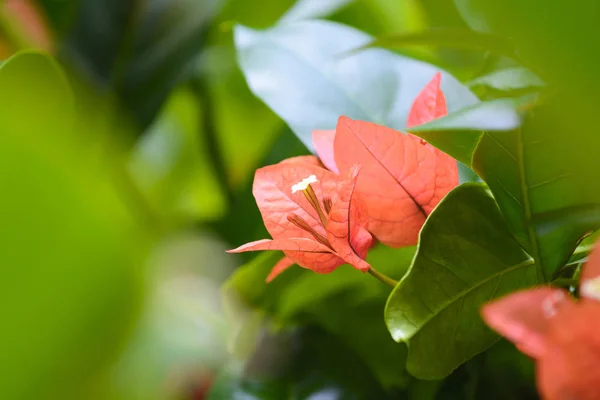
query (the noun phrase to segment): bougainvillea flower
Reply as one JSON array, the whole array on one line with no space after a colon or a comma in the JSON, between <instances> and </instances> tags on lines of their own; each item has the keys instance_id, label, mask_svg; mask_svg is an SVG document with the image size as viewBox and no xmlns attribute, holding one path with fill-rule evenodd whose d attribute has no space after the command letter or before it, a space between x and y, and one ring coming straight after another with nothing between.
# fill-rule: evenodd
<instances>
[{"instance_id":1,"label":"bougainvillea flower","mask_svg":"<svg viewBox=\"0 0 600 400\"><path fill-rule=\"evenodd\" d=\"M364 272L368 271L370 267L364 259L373 239L364 227L364 207L354 191L359 171L357 166L350 169L346 177L341 177L318 165L318 160L310 155L286 160L278 164L265 167L256 171L253 186L253 193L267 229L273 239L266 239L248 243L230 251L234 253L247 251L270 250L281 250L286 255L275 266L266 281L270 281L294 263L318 273L329 273L341 265L347 263Z\"/></svg>"},{"instance_id":2,"label":"bougainvillea flower","mask_svg":"<svg viewBox=\"0 0 600 400\"><path fill-rule=\"evenodd\" d=\"M313 131L313 142L317 153L326 167L343 175L355 164L361 164L361 175L357 182L356 190L364 200L367 213L369 217L367 228L378 240L391 247L399 247L416 244L418 240L418 234L427 217L443 197L458 184L458 168L455 160L418 137L410 134L404 134L383 126L368 122L341 117L335 131ZM440 88L441 75L438 73L427 85L417 97L412 106L407 120L409 127L428 122L447 114L445 98Z\"/></svg>"},{"instance_id":3,"label":"bougainvillea flower","mask_svg":"<svg viewBox=\"0 0 600 400\"><path fill-rule=\"evenodd\" d=\"M600 398L600 246L597 245L588 262L583 268L580 289L581 300L576 303L567 291L555 288L543 287L517 292L486 305L482 311L483 318L492 328L514 343L523 352L536 360L538 388L543 398L550 400L566 399L591 400Z\"/></svg>"}]
</instances>

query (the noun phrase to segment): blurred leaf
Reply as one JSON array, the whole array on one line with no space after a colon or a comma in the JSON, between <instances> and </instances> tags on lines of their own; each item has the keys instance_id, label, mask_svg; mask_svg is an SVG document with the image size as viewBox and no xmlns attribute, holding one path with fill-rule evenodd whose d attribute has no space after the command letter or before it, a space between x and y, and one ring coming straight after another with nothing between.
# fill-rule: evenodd
<instances>
[{"instance_id":1,"label":"blurred leaf","mask_svg":"<svg viewBox=\"0 0 600 400\"><path fill-rule=\"evenodd\" d=\"M279 23L288 23L297 20L323 18L339 10L355 0L331 0L327 2L323 2L322 0L299 0L280 18Z\"/></svg>"},{"instance_id":2,"label":"blurred leaf","mask_svg":"<svg viewBox=\"0 0 600 400\"><path fill-rule=\"evenodd\" d=\"M446 116L432 121L428 123L407 129L407 131L426 140L434 146L447 153L467 166L471 165L473 153L483 131L498 131L512 129L520 125L520 118L517 110L531 98L527 97L516 99L499 99L484 102L452 112Z\"/></svg>"},{"instance_id":3,"label":"blurred leaf","mask_svg":"<svg viewBox=\"0 0 600 400\"><path fill-rule=\"evenodd\" d=\"M580 157L587 160L586 167L594 168L593 160L600 158L600 147L596 141L597 135L590 135L597 123L596 115L600 105L597 94L600 90L597 67L600 63L600 53L596 51L600 28L596 16L600 14L600 2L593 0L583 0L576 3L560 0L509 0L498 2L483 0L463 0L465 10L492 33L511 37L528 63L536 66L540 76L558 95L553 99L555 126L568 129L571 139L586 149L586 154ZM547 132L548 136L561 135L565 130L559 131L555 128Z\"/></svg>"},{"instance_id":4,"label":"blurred leaf","mask_svg":"<svg viewBox=\"0 0 600 400\"><path fill-rule=\"evenodd\" d=\"M597 88L597 83L589 80L597 75L596 66L600 58L596 52L589 50L596 47L600 27L595 22L595 17L600 11L600 4L594 0L584 0L574 4L560 0L532 0L525 2L518 0L510 0L499 2L491 2L484 0L455 0L456 5L465 19L474 29L483 30L511 38L518 47L522 55L549 74L551 84L557 83L564 88L571 87L585 97L590 84ZM561 29L557 30L558 25Z\"/></svg>"},{"instance_id":5,"label":"blurred leaf","mask_svg":"<svg viewBox=\"0 0 600 400\"><path fill-rule=\"evenodd\" d=\"M225 218L216 224L216 228L223 238L234 247L249 240L256 240L264 238L268 235L252 193L253 179L245 184L234 192L234 198L230 209ZM255 168L265 165L275 164L286 158L307 154L306 148L288 128L283 128L274 142L267 150L267 154L262 156L251 170L246 172L249 178L253 178ZM239 254L240 259L248 261L255 256L252 252ZM240 140L235 144L237 148L243 149L244 142Z\"/></svg>"},{"instance_id":6,"label":"blurred leaf","mask_svg":"<svg viewBox=\"0 0 600 400\"><path fill-rule=\"evenodd\" d=\"M293 334L284 332L277 335L269 334L264 337L258 351L248 362L244 368L234 363L223 370L212 388L208 400L230 399L234 400L249 399L274 400L289 398L300 400L317 399L340 399L357 400L374 398L379 399L387 398L370 371L353 352L342 344L333 336L315 328L309 328Z\"/></svg>"},{"instance_id":7,"label":"blurred leaf","mask_svg":"<svg viewBox=\"0 0 600 400\"><path fill-rule=\"evenodd\" d=\"M235 51L231 43L233 38L228 37L229 43L214 44L205 51L202 58L201 67L197 79L205 82L207 99L211 106L206 112L211 112L214 125L215 140L220 152L218 156L222 160L229 184L235 193L245 187L251 179L254 171L272 147L274 143L284 130L284 123L267 107L251 93L235 60ZM251 125L254 140L247 140L248 129Z\"/></svg>"},{"instance_id":8,"label":"blurred leaf","mask_svg":"<svg viewBox=\"0 0 600 400\"><path fill-rule=\"evenodd\" d=\"M534 361L519 351L510 343L502 338L498 343L494 344L487 352L479 356L482 360L478 367L479 377L477 384L475 396L476 399L484 398L491 400L517 399L529 399L533 400L539 398L535 386L535 374Z\"/></svg>"},{"instance_id":9,"label":"blurred leaf","mask_svg":"<svg viewBox=\"0 0 600 400\"><path fill-rule=\"evenodd\" d=\"M485 185L468 183L460 186L447 195L432 213L421 230L418 250L409 271L394 290L388 299L385 316L389 331L395 340L407 342L408 350L407 368L411 374L422 379L439 379L448 375L461 364L490 347L499 337L488 329L479 316L479 307L491 299L524 287L533 285L537 282L534 261L522 249L509 232L494 200Z\"/></svg>"},{"instance_id":10,"label":"blurred leaf","mask_svg":"<svg viewBox=\"0 0 600 400\"><path fill-rule=\"evenodd\" d=\"M469 87L482 86L490 87L497 90L508 91L529 88L538 88L544 86L545 84L538 76L526 68L520 67L513 67L495 71L489 74L476 78L468 83Z\"/></svg>"},{"instance_id":11,"label":"blurred leaf","mask_svg":"<svg viewBox=\"0 0 600 400\"><path fill-rule=\"evenodd\" d=\"M490 30L484 14L475 4L480 0L454 0L454 3L458 11L463 19L468 25L472 29L476 31L483 32L489 32Z\"/></svg>"},{"instance_id":12,"label":"blurred leaf","mask_svg":"<svg viewBox=\"0 0 600 400\"><path fill-rule=\"evenodd\" d=\"M278 19L284 15L288 9L294 6L297 0L279 0L275 1L269 0L256 0L249 2L246 0L229 0L226 3L221 14L220 19L224 21L225 26L230 29L232 23L237 23L257 28L270 26L276 23Z\"/></svg>"},{"instance_id":13,"label":"blurred leaf","mask_svg":"<svg viewBox=\"0 0 600 400\"><path fill-rule=\"evenodd\" d=\"M55 33L59 34L60 36L72 21L76 11L77 7L79 7L82 0L35 0L35 2L39 4L39 8L43 11L44 16L49 23Z\"/></svg>"},{"instance_id":14,"label":"blurred leaf","mask_svg":"<svg viewBox=\"0 0 600 400\"><path fill-rule=\"evenodd\" d=\"M382 2L396 4L415 3L418 8L418 15L411 15L406 13L401 17L397 16L392 20L390 29L374 36L394 36L418 34L432 30L448 30L454 32L463 31L467 28L451 1L427 0L392 2L385 0L378 0ZM433 46L429 44L423 44L397 48L396 51L402 54L429 62L446 70L461 80L469 79L485 64L486 54L480 50L467 49L447 46ZM417 19L420 23L414 24L410 19Z\"/></svg>"},{"instance_id":15,"label":"blurred leaf","mask_svg":"<svg viewBox=\"0 0 600 400\"><path fill-rule=\"evenodd\" d=\"M592 165L596 148L588 149L589 146L596 146L597 139L589 137L588 142L581 143L571 139L568 128L561 130L556 119L557 113L552 106L541 106L535 108L526 118L522 127L508 132L486 132L482 137L473 156L473 167L492 190L507 221L517 240L534 258L539 265L539 276L548 279L554 271L566 262L582 237L587 233L597 229L600 224L600 186L589 183L596 179L596 173Z\"/></svg>"},{"instance_id":16,"label":"blurred leaf","mask_svg":"<svg viewBox=\"0 0 600 400\"><path fill-rule=\"evenodd\" d=\"M312 150L311 133L313 129L334 129L339 116L344 115L354 119L366 120L399 129L404 128L409 108L415 97L436 72L436 67L382 50L372 49L348 56L347 52L370 41L370 37L349 27L326 21L302 21L278 26L265 31L255 31L239 25L235 30L235 40L239 61L251 90L283 119L308 148ZM477 103L476 97L465 87L444 71L441 85L447 97L449 111Z\"/></svg>"},{"instance_id":17,"label":"blurred leaf","mask_svg":"<svg viewBox=\"0 0 600 400\"><path fill-rule=\"evenodd\" d=\"M220 301L219 285L233 269L232 260L225 253L223 243L207 235L185 233L166 238L153 252L149 261L148 299L144 316L128 349L112 370L112 400L161 400L182 398L194 384L203 378L209 379L213 371L219 370L227 358L226 339L230 329L224 318ZM213 267L219 265L218 270Z\"/></svg>"},{"instance_id":18,"label":"blurred leaf","mask_svg":"<svg viewBox=\"0 0 600 400\"><path fill-rule=\"evenodd\" d=\"M336 336L343 343L353 349L370 368L385 388L406 386L407 377L403 369L405 357L405 347L397 344L390 338L380 314L390 289L373 278L346 266L326 275L320 275L296 266L286 272L269 284L265 284L265 279L277 259L277 255L266 254L258 257L253 261L237 270L229 279L223 288L228 308L237 314L247 305L259 308L272 315L282 324L318 324ZM371 250L367 260L378 269L392 277L399 278L404 274L414 251L414 246L396 250L380 246Z\"/></svg>"},{"instance_id":19,"label":"blurred leaf","mask_svg":"<svg viewBox=\"0 0 600 400\"><path fill-rule=\"evenodd\" d=\"M219 9L220 0L176 0L172 1L156 0L142 2L134 0L113 0L102 2L91 0L81 0L74 22L63 43L63 55L93 77L100 88L113 90L126 108L143 129L150 124L171 89L191 73L192 63L199 54L208 24Z\"/></svg>"},{"instance_id":20,"label":"blurred leaf","mask_svg":"<svg viewBox=\"0 0 600 400\"><path fill-rule=\"evenodd\" d=\"M392 32L396 33L413 31L425 28L427 23L419 0L408 0L400 2L384 0L361 0L352 2L345 7L334 14L331 18L333 21L345 24L372 35L382 35Z\"/></svg>"},{"instance_id":21,"label":"blurred leaf","mask_svg":"<svg viewBox=\"0 0 600 400\"><path fill-rule=\"evenodd\" d=\"M0 294L0 312L3 328L0 332L0 350L5 370L0 377L0 398L17 400L40 397L60 400L88 398L97 378L119 352L137 314L140 300L139 258L145 248L146 238L131 218L107 177L89 157L94 147L91 143L84 144L74 130L73 96L63 74L52 59L37 52L23 52L6 61L0 68L0 85L3 95L0 100L0 185L5 188L0 199L0 231L2 276Z\"/></svg>"},{"instance_id":22,"label":"blurred leaf","mask_svg":"<svg viewBox=\"0 0 600 400\"><path fill-rule=\"evenodd\" d=\"M147 197L152 202L155 209L178 222L215 220L223 217L227 206L225 196L216 177L214 168L209 162L209 151L202 126L204 115L197 99L189 88L183 87L174 91L157 119L137 142L133 152L130 168L134 177Z\"/></svg>"},{"instance_id":23,"label":"blurred leaf","mask_svg":"<svg viewBox=\"0 0 600 400\"><path fill-rule=\"evenodd\" d=\"M486 175L502 209L513 230L523 245L539 252L539 257L547 276L564 263L582 235L597 226L600 185L595 185L597 161L600 157L600 137L595 134L600 103L597 94L600 90L597 67L600 62L600 54L595 50L600 32L595 16L600 13L600 3L592 0L583 0L576 5L558 0L541 1L533 0L525 2L510 0L499 2L468 0L469 7L494 32L512 37L524 56L544 71L541 76L555 95L547 98L544 107L535 110L524 129L499 136L493 135L482 140L480 167L482 176ZM492 153L494 161L502 163L502 174L483 157ZM508 17L512 23L505 24ZM499 145L490 141L495 139Z\"/></svg>"},{"instance_id":24,"label":"blurred leaf","mask_svg":"<svg viewBox=\"0 0 600 400\"><path fill-rule=\"evenodd\" d=\"M488 51L518 59L515 47L510 40L497 35L475 32L468 29L444 28L433 28L427 31L403 34L401 35L389 35L381 36L362 46L358 49L364 49L373 47L396 48L419 45L445 46L455 48Z\"/></svg>"}]
</instances>

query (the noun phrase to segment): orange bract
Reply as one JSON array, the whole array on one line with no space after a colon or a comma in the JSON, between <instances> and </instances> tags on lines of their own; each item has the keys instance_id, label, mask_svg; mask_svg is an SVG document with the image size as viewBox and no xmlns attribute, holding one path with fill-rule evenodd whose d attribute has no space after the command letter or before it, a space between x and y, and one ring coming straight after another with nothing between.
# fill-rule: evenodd
<instances>
[{"instance_id":1,"label":"orange bract","mask_svg":"<svg viewBox=\"0 0 600 400\"><path fill-rule=\"evenodd\" d=\"M266 250L281 250L287 256L277 264L268 278L269 281L294 263L319 273L329 273L345 262L366 273L370 265L363 260L371 243L371 235L357 224L361 214L360 202L354 198L354 189L358 173L357 168L352 169L348 179L342 179L335 174L313 163L311 158L302 157L259 169L255 175L253 192L267 229L273 238L248 243L229 252L236 252ZM292 187L309 177L315 177L305 190L292 191ZM313 190L318 203L316 207L303 192ZM321 222L318 209L327 215L325 225ZM326 213L324 203L331 204L331 210Z\"/></svg>"},{"instance_id":2,"label":"orange bract","mask_svg":"<svg viewBox=\"0 0 600 400\"><path fill-rule=\"evenodd\" d=\"M366 273L370 267L364 260L373 240L372 234L384 244L395 247L416 244L419 232L427 216L445 195L458 184L457 164L454 159L413 135L406 135L376 124L340 117L336 130L313 131L313 142L320 160L312 156L293 157L278 164L256 170L253 192L267 229L273 238L249 243L231 251L282 250L286 255L273 269L267 280L271 280L294 263L319 273L329 273L345 262ZM447 114L446 103L440 88L441 75L437 74L415 100L408 117L409 125L424 123Z\"/></svg>"},{"instance_id":3,"label":"orange bract","mask_svg":"<svg viewBox=\"0 0 600 400\"><path fill-rule=\"evenodd\" d=\"M592 400L598 398L600 391L600 308L600 293L597 280L600 270L600 246L596 246L583 270L580 290L582 299L576 304L565 290L546 287L533 289L514 293L485 306L482 311L483 318L491 327L516 344L519 349L537 361L537 380L539 389L544 399L554 400L571 398L581 400Z\"/></svg>"},{"instance_id":4,"label":"orange bract","mask_svg":"<svg viewBox=\"0 0 600 400\"><path fill-rule=\"evenodd\" d=\"M342 174L346 174L354 164L361 164L361 176L357 183L357 190L364 201L368 216L367 229L381 242L392 247L399 247L416 244L418 239L418 234L427 216L445 195L458 185L458 171L456 161L451 157L411 134L403 134L386 127L369 122L352 120L346 117L340 117L331 146L332 131L313 131L313 141L317 152L326 167L334 167ZM440 88L441 75L437 74L415 100L408 117L409 126L424 123L447 114L445 99Z\"/></svg>"}]
</instances>

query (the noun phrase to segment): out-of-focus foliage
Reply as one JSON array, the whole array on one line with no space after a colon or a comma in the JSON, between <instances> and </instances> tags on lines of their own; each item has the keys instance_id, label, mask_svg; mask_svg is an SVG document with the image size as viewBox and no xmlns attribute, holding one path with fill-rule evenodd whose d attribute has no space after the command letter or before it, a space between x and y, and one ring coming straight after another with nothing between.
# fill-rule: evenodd
<instances>
[{"instance_id":1,"label":"out-of-focus foliage","mask_svg":"<svg viewBox=\"0 0 600 400\"><path fill-rule=\"evenodd\" d=\"M405 361L405 348L394 343L381 323L381 311L390 290L374 279L365 279L364 274L347 266L327 275L320 275L295 267L285 273L270 284L265 284L265 279L276 260L268 255L263 255L237 270L224 287L224 292L233 320L244 321L240 315L253 316L250 312L254 307L263 310L274 317L278 323L285 325L294 324L316 324L333 333L343 342L357 353L371 369L384 387L401 387L405 385L407 377L403 372ZM393 250L382 246L371 251L367 260L385 273L398 278L404 274L414 252L414 247ZM355 318L347 318L347 310L351 310ZM237 343L238 339L231 344Z\"/></svg>"},{"instance_id":2,"label":"out-of-focus foliage","mask_svg":"<svg viewBox=\"0 0 600 400\"><path fill-rule=\"evenodd\" d=\"M0 231L2 276L0 293L2 322L0 341L4 368L0 380L0 397L16 399L36 398L42 392L47 399L74 399L83 397L118 354L130 336L133 318L138 314L142 287L141 258L146 236L132 218L123 201L111 186L110 177L102 168L96 155L92 135L80 136L74 130L76 117L72 93L64 76L53 60L35 51L17 55L5 62L0 69L0 84L3 94L0 107L0 179L2 190L0 205L2 224ZM110 156L103 161L119 162Z\"/></svg>"},{"instance_id":3,"label":"out-of-focus foliage","mask_svg":"<svg viewBox=\"0 0 600 400\"><path fill-rule=\"evenodd\" d=\"M504 276L505 263L498 261L496 275L485 276L486 251L466 251L475 239L486 240L485 246L517 240L502 256L521 252L535 261L536 279L573 281L594 236L575 249L582 237L599 227L600 193L595 165L600 157L600 136L595 133L600 89L597 77L600 4L596 1L528 0L404 0L148 0L5 0L0 6L0 236L0 352L1 356L0 399L188 400L311 398L345 399L386 398L434 399L535 398L531 363L503 341L464 363L495 340L474 311L483 298L533 282ZM224 250L267 236L251 192L254 169L311 151L310 130L333 128L340 114L403 129L410 102L429 79L441 68L450 115L410 130L460 161L461 181L483 179L493 194L476 204L477 196L465 198L461 214L439 207L427 223L420 247L391 250L379 245L371 250L368 261L395 279L404 278L387 303L387 328L383 313L391 288L346 266L328 276L294 267L268 285L263 280L279 255L226 255ZM452 257L439 256L443 245L472 270L473 286L484 289L450 296L447 290L435 291L428 269L447 268ZM411 331L412 349L400 342L393 310L416 311L421 311ZM448 304L458 312L447 316L417 307ZM490 218L508 225L481 228ZM486 289L499 273L496 288ZM478 336L467 345L466 333Z\"/></svg>"}]
</instances>

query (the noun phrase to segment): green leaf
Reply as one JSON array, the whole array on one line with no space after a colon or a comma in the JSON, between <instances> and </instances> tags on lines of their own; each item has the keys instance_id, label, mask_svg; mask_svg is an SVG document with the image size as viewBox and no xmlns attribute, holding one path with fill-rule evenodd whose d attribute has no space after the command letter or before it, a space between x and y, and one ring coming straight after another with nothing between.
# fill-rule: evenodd
<instances>
[{"instance_id":1,"label":"green leaf","mask_svg":"<svg viewBox=\"0 0 600 400\"><path fill-rule=\"evenodd\" d=\"M511 235L493 198L484 184L466 183L451 191L431 214L422 228L417 252L407 275L401 280L388 299L385 316L389 331L394 339L408 343L407 369L410 373L421 379L438 379L447 376L457 367L475 355L485 350L498 340L498 336L486 327L479 315L479 309L487 301L515 290L533 285L537 282L534 261L520 246Z\"/></svg>"},{"instance_id":2,"label":"green leaf","mask_svg":"<svg viewBox=\"0 0 600 400\"><path fill-rule=\"evenodd\" d=\"M235 59L235 50L232 45L232 35L218 35L219 42L213 44L204 51L202 58L202 68L197 74L197 79L205 84L207 88L205 96L211 107L205 111L212 113L214 136L220 152L219 156L222 160L227 177L227 181L234 190L247 193L252 191L246 191L246 185L251 182L254 170L260 166L262 160L285 130L285 124L267 107L250 92ZM252 126L253 137L258 140L247 141L247 126Z\"/></svg>"},{"instance_id":3,"label":"green leaf","mask_svg":"<svg viewBox=\"0 0 600 400\"><path fill-rule=\"evenodd\" d=\"M220 7L219 0L176 0L167 2L158 0L140 2L135 0L115 0L100 2L93 0L80 0L74 20L63 41L63 58L80 68L95 80L99 88L113 90L118 97L142 128L148 127L171 89L185 78L190 76L192 64L199 53L208 25Z\"/></svg>"},{"instance_id":4,"label":"green leaf","mask_svg":"<svg viewBox=\"0 0 600 400\"><path fill-rule=\"evenodd\" d=\"M397 35L387 35L378 37L360 48L364 49L373 47L398 48L409 46L427 45L453 47L454 48L475 50L488 51L501 55L518 58L514 44L509 40L501 36L490 34L477 32L467 29L445 28L433 28L427 31Z\"/></svg>"},{"instance_id":5,"label":"green leaf","mask_svg":"<svg viewBox=\"0 0 600 400\"><path fill-rule=\"evenodd\" d=\"M287 23L298 20L322 18L336 12L355 0L331 0L327 2L324 2L320 0L300 0L295 3L279 20L280 23Z\"/></svg>"},{"instance_id":6,"label":"green leaf","mask_svg":"<svg viewBox=\"0 0 600 400\"><path fill-rule=\"evenodd\" d=\"M365 1L355 1L350 4L339 12L332 16L332 20L348 25L372 35L379 35L391 32L408 32L422 29L427 25L428 21L421 4L415 1L393 2L386 0L369 0Z\"/></svg>"},{"instance_id":7,"label":"green leaf","mask_svg":"<svg viewBox=\"0 0 600 400\"><path fill-rule=\"evenodd\" d=\"M250 2L243 0L228 0L224 6L222 13L220 13L219 19L224 21L230 29L233 22L253 27L267 27L276 24L278 19L285 14L287 10L291 8L296 2L296 0L280 0L276 1L268 0L257 0Z\"/></svg>"},{"instance_id":8,"label":"green leaf","mask_svg":"<svg viewBox=\"0 0 600 400\"><path fill-rule=\"evenodd\" d=\"M468 82L469 87L484 86L498 90L505 91L532 88L538 88L544 86L545 82L535 74L526 68L520 67L514 67L495 71Z\"/></svg>"},{"instance_id":9,"label":"green leaf","mask_svg":"<svg viewBox=\"0 0 600 400\"><path fill-rule=\"evenodd\" d=\"M190 221L215 221L225 214L227 205L224 193L216 177L214 166L209 163L209 151L202 122L205 117L202 113L202 108L191 90L185 86L173 92L156 120L136 143L130 164L130 169L136 182L157 211L177 223L186 223Z\"/></svg>"},{"instance_id":10,"label":"green leaf","mask_svg":"<svg viewBox=\"0 0 600 400\"><path fill-rule=\"evenodd\" d=\"M347 26L327 21L300 21L279 25L265 31L256 31L240 25L235 28L235 41L240 65L251 90L282 118L308 148L312 149L311 136L313 129L334 129L340 115L386 125L396 129L403 129L412 101L438 70L434 66L380 49L371 49L348 56L347 51L368 43L371 39L368 35ZM442 88L446 94L449 111L453 111L477 103L476 97L465 87L446 72L442 72Z\"/></svg>"},{"instance_id":11,"label":"green leaf","mask_svg":"<svg viewBox=\"0 0 600 400\"><path fill-rule=\"evenodd\" d=\"M239 315L240 320L245 318L244 308L249 306L261 309L273 316L282 324L317 324L333 334L343 343L353 349L370 368L383 386L387 388L404 386L408 381L403 369L406 352L405 347L397 344L390 337L380 316L390 289L372 277L364 274L348 266L343 266L330 274L322 275L295 266L269 284L265 284L265 278L280 255L268 251L239 269L232 275L223 288L227 307L231 316ZM404 274L414 252L414 247L395 249L380 246L370 251L368 261L384 273L398 279Z\"/></svg>"},{"instance_id":12,"label":"green leaf","mask_svg":"<svg viewBox=\"0 0 600 400\"><path fill-rule=\"evenodd\" d=\"M477 4L480 0L454 0L454 4L457 10L460 14L463 19L468 25L471 28L475 31L484 32L489 32L490 30L484 14L481 9Z\"/></svg>"},{"instance_id":13,"label":"green leaf","mask_svg":"<svg viewBox=\"0 0 600 400\"><path fill-rule=\"evenodd\" d=\"M426 140L434 146L447 153L469 167L472 162L472 155L483 131L502 131L515 128L520 125L520 118L517 111L530 97L514 99L499 99L484 102L452 112L446 116L432 121L428 123L407 129L407 131Z\"/></svg>"},{"instance_id":14,"label":"green leaf","mask_svg":"<svg viewBox=\"0 0 600 400\"><path fill-rule=\"evenodd\" d=\"M113 362L128 335L138 311L142 286L139 277L140 257L145 253L146 239L106 175L97 166L97 148L92 141L83 142L81 132L74 130L73 96L62 72L51 58L38 52L23 52L12 57L0 67L0 87L3 94L0 100L0 186L6 188L0 197L0 240L2 244L0 288L0 350L3 362L10 368L0 376L0 399L28 399L41 396L50 400L71 400L88 398L90 388L97 383L97 378Z\"/></svg>"},{"instance_id":15,"label":"green leaf","mask_svg":"<svg viewBox=\"0 0 600 400\"><path fill-rule=\"evenodd\" d=\"M522 246L534 257L539 266L539 276L548 279L554 271L566 263L582 236L596 229L600 223L600 188L592 184L595 174L589 152L594 153L593 140L581 143L571 139L569 135L562 136L568 129L560 130L561 126L556 117L557 113L552 106L538 106L526 119L523 127L509 132L487 132L480 141L473 157L473 167L492 190L513 233Z\"/></svg>"}]
</instances>

